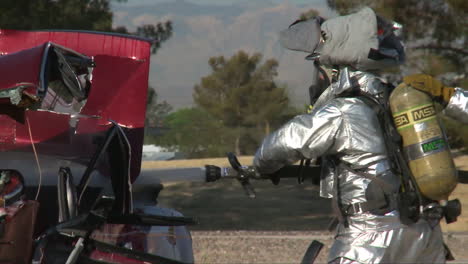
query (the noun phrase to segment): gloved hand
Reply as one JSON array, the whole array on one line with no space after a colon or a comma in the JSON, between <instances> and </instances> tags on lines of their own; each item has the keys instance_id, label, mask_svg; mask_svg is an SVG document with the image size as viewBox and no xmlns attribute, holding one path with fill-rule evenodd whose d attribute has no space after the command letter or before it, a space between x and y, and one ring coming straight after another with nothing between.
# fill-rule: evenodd
<instances>
[{"instance_id":1,"label":"gloved hand","mask_svg":"<svg viewBox=\"0 0 468 264\"><path fill-rule=\"evenodd\" d=\"M449 102L454 92L454 88L452 87L444 86L441 82L429 75L423 74L416 74L412 75L406 76L402 79L404 83L414 88L422 91L427 93L436 99L440 99L446 104Z\"/></svg>"},{"instance_id":2,"label":"gloved hand","mask_svg":"<svg viewBox=\"0 0 468 264\"><path fill-rule=\"evenodd\" d=\"M245 176L250 179L260 179L262 178L260 173L259 173L255 167L251 166L245 166L247 167L242 167L240 168L242 172L244 175Z\"/></svg>"}]
</instances>

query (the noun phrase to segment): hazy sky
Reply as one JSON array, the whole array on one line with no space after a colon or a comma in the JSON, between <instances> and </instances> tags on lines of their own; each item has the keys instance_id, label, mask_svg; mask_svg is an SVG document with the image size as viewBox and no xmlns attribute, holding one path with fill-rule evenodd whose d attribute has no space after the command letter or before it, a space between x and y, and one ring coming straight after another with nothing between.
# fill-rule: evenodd
<instances>
[{"instance_id":1,"label":"hazy sky","mask_svg":"<svg viewBox=\"0 0 468 264\"><path fill-rule=\"evenodd\" d=\"M278 43L278 33L287 27L298 18L300 14L312 8L318 10L322 15L330 17L334 14L326 5L326 0L291 0L287 1L273 0L257 0L253 1L235 0L129 0L125 3L119 3L113 2L112 7L114 14L114 26L122 25L132 30L143 24L153 24L168 20L173 21L173 35L151 59L150 84L163 99L176 108L189 107L193 104L192 94L194 85L211 72L208 63L209 58L215 56L221 56L229 57L240 50L244 50L251 54L258 52L262 53L264 59L274 58L278 60L279 64L277 81L288 86L288 93L295 104L299 106L307 104L307 93L310 82L310 71L311 63L303 59L309 54L285 50Z\"/></svg>"}]
</instances>

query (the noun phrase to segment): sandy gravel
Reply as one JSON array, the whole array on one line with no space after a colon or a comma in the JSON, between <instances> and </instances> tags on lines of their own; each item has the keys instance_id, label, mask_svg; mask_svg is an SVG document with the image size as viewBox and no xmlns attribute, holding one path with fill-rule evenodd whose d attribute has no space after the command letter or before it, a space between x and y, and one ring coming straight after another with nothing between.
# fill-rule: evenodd
<instances>
[{"instance_id":1,"label":"sandy gravel","mask_svg":"<svg viewBox=\"0 0 468 264\"><path fill-rule=\"evenodd\" d=\"M330 246L333 239L332 234L327 232L269 232L245 231L214 231L208 232L196 231L192 232L194 251L196 263L301 263L304 254L312 240L317 240L325 244L315 263L326 263L329 246ZM468 263L468 253L466 249L468 245L468 233L445 233L445 240L457 260L449 263Z\"/></svg>"}]
</instances>

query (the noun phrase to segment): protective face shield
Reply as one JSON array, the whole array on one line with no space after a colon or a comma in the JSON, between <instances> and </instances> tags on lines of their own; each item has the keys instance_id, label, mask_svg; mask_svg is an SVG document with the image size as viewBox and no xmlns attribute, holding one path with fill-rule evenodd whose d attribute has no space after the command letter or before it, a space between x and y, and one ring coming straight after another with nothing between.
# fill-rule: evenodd
<instances>
[{"instance_id":1,"label":"protective face shield","mask_svg":"<svg viewBox=\"0 0 468 264\"><path fill-rule=\"evenodd\" d=\"M280 32L279 40L282 46L287 49L297 51L308 52L306 53L314 54L315 51L322 38L321 37L321 31L320 27L324 20L323 18L319 17L315 17L307 20L297 20L293 23L287 29Z\"/></svg>"},{"instance_id":2,"label":"protective face shield","mask_svg":"<svg viewBox=\"0 0 468 264\"><path fill-rule=\"evenodd\" d=\"M298 20L291 24L288 29L280 32L280 42L282 46L288 49L298 51L306 52L311 54L305 58L314 62L311 72L311 78L312 76L311 84L309 88L310 104L313 105L322 92L330 85L330 79L322 67L320 67L319 59L319 54L315 53L314 52L322 40L320 26L324 19L320 17L316 17L306 20Z\"/></svg>"},{"instance_id":3,"label":"protective face shield","mask_svg":"<svg viewBox=\"0 0 468 264\"><path fill-rule=\"evenodd\" d=\"M318 66L323 65L331 68L342 67L351 67L352 69L364 71L382 69L388 67L396 66L404 62L405 57L403 44L399 37L402 27L398 23L390 22L375 14L373 10L369 8L364 8L359 12L326 20L320 17L316 17L308 20L296 21L287 29L280 32L280 43L287 49L309 53L308 59L319 61L321 63L314 63L314 68L312 72L315 81L310 88L311 92L311 99L320 95L327 86L323 87L324 83L319 83L321 68Z\"/></svg>"}]
</instances>

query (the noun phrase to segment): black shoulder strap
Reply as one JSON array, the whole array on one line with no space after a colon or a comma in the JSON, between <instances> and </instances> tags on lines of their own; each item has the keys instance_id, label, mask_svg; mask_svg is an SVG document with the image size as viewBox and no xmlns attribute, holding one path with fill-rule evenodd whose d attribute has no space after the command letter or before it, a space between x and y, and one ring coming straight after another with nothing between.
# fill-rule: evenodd
<instances>
[{"instance_id":1,"label":"black shoulder strap","mask_svg":"<svg viewBox=\"0 0 468 264\"><path fill-rule=\"evenodd\" d=\"M381 178L375 175L370 174L362 171L360 170L353 169L352 167L347 164L343 162L340 162L339 166L340 166L346 170L349 171L354 174L370 180L376 182L386 194L389 194L393 192L393 186L390 184L386 182Z\"/></svg>"},{"instance_id":2,"label":"black shoulder strap","mask_svg":"<svg viewBox=\"0 0 468 264\"><path fill-rule=\"evenodd\" d=\"M399 175L401 180L401 192L414 192L417 194L419 205L423 205L423 198L415 179L401 150L402 140L394 124L392 115L389 104L388 98L378 100L371 96L364 93L360 93L360 98L371 107L376 110L384 138L386 148L394 170Z\"/></svg>"}]
</instances>

